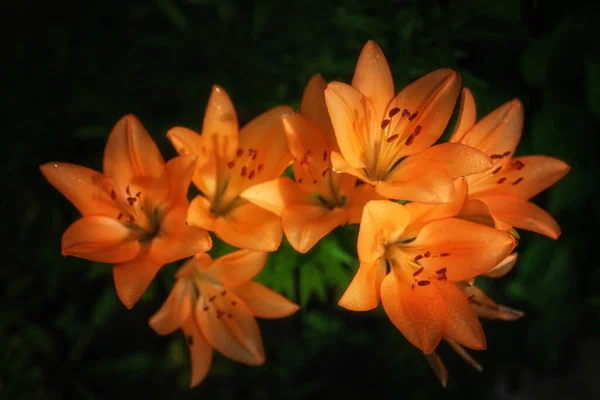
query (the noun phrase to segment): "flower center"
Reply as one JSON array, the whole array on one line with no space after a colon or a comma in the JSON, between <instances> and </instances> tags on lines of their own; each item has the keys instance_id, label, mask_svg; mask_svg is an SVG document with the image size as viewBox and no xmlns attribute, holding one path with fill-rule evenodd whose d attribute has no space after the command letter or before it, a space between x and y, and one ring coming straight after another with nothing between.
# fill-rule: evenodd
<instances>
[{"instance_id":1,"label":"flower center","mask_svg":"<svg viewBox=\"0 0 600 400\"><path fill-rule=\"evenodd\" d=\"M116 203L121 210L116 217L119 221L133 231L138 231L140 241L145 241L150 240L158 233L160 225L158 213L150 206L148 201L145 201L142 191L135 191L128 185L125 190L124 196L118 196L113 188L110 193L111 199Z\"/></svg>"},{"instance_id":2,"label":"flower center","mask_svg":"<svg viewBox=\"0 0 600 400\"><path fill-rule=\"evenodd\" d=\"M521 183L524 179L520 171L525 168L525 164L518 160L512 160L510 150L500 154L493 154L489 156L494 165L491 169L475 175L467 177L467 180L471 194L478 193L489 190L493 190L500 185L504 186L515 186Z\"/></svg>"},{"instance_id":3,"label":"flower center","mask_svg":"<svg viewBox=\"0 0 600 400\"><path fill-rule=\"evenodd\" d=\"M447 281L447 267L436 268L432 268L425 265L422 261L433 258L444 258L452 255L446 252L438 253L434 253L428 250L422 253L416 253L411 249L404 246L400 243L396 243L386 246L386 257L390 267L403 282L410 285L413 289L417 286L426 286L430 284L432 280Z\"/></svg>"}]
</instances>

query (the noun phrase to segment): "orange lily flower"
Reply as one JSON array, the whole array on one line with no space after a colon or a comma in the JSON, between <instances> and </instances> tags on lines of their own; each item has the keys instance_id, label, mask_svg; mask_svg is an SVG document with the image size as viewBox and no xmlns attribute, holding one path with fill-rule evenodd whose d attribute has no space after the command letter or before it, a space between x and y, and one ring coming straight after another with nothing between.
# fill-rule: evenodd
<instances>
[{"instance_id":1,"label":"orange lily flower","mask_svg":"<svg viewBox=\"0 0 600 400\"><path fill-rule=\"evenodd\" d=\"M554 218L541 208L528 201L532 197L551 186L567 174L571 168L561 160L545 156L530 156L512 157L520 139L523 125L523 106L517 98L501 106L476 123L476 108L472 93L464 88L461 103L461 109L458 122L450 142L462 143L478 149L490 156L494 164L493 168L481 173L468 177L469 199L465 205L464 213L474 217L484 218L491 215L498 229L509 230L514 227L536 232L555 239L561 234L560 228Z\"/></svg>"},{"instance_id":2,"label":"orange lily flower","mask_svg":"<svg viewBox=\"0 0 600 400\"><path fill-rule=\"evenodd\" d=\"M115 263L113 270L116 291L124 305L131 308L142 295L158 271L163 265L209 249L212 245L210 237L205 230L185 225L185 219L188 205L187 192L196 163L196 157L190 156L177 157L165 164L158 149L139 120L134 115L127 115L117 122L110 135L105 150L103 166L104 174L85 167L66 163L48 163L41 166L41 171L48 181L57 189L82 213L83 217L72 224L65 232L62 239L62 253L98 262Z\"/></svg>"},{"instance_id":3,"label":"orange lily flower","mask_svg":"<svg viewBox=\"0 0 600 400\"><path fill-rule=\"evenodd\" d=\"M369 201L364 208L358 239L358 253L360 265L356 275L339 302L341 306L354 311L365 311L375 308L381 299L384 309L392 322L411 343L427 354L432 352L444 336L470 348L485 349L485 339L480 323L466 296L455 284L489 271L508 255L515 246L514 238L508 233L468 221L446 217L456 214L466 197L466 185L463 178L455 182L455 197L448 203L437 206L412 203L405 206L389 201Z\"/></svg>"},{"instance_id":4,"label":"orange lily flower","mask_svg":"<svg viewBox=\"0 0 600 400\"><path fill-rule=\"evenodd\" d=\"M492 166L489 158L481 152L467 146L461 146L456 143L445 143L433 146L445 129L460 91L461 79L453 70L441 69L428 74L409 85L395 96L392 76L384 54L377 44L370 40L364 47L358 60L351 86L340 82L330 82L325 92L326 102L341 152L332 151L331 160L334 171L348 173L374 186L378 193L389 198L435 204L448 202L454 193L453 179L483 171Z\"/></svg>"},{"instance_id":5,"label":"orange lily flower","mask_svg":"<svg viewBox=\"0 0 600 400\"><path fill-rule=\"evenodd\" d=\"M164 304L149 320L149 324L159 335L166 335L178 329L184 331L190 351L191 365L191 387L198 385L206 376L212 362L213 348L232 360L252 366L263 364L265 359L261 336L255 317L272 319L286 317L296 312L299 307L284 297L251 279L262 270L267 257L267 253L240 250L228 254L213 261L206 253L198 254L184 264L176 274L177 281Z\"/></svg>"},{"instance_id":6,"label":"orange lily flower","mask_svg":"<svg viewBox=\"0 0 600 400\"><path fill-rule=\"evenodd\" d=\"M281 120L281 116L292 111L288 106L274 107L251 121L238 132L238 124L236 114L230 99L222 88L214 85L207 107L201 136L188 128L174 127L166 134L180 155L192 154L200 157L193 179L194 183L202 193L191 202L186 222L213 232L225 242L239 248L260 251L273 251L278 248L283 234L279 217L241 198L239 194L249 187L279 177L291 160Z\"/></svg>"},{"instance_id":7,"label":"orange lily flower","mask_svg":"<svg viewBox=\"0 0 600 400\"><path fill-rule=\"evenodd\" d=\"M499 319L507 321L513 321L521 318L525 314L521 311L517 310L501 305L497 304L471 282L461 282L456 284L467 297L478 317L493 319ZM425 355L426 359L443 386L446 387L448 379L448 372L441 358L436 352ZM492 278L498 278L507 274L515 265L517 258L517 254L513 253L491 270L483 275ZM462 346L453 340L445 338L446 341L456 353L475 369L481 372L483 368Z\"/></svg>"},{"instance_id":8,"label":"orange lily flower","mask_svg":"<svg viewBox=\"0 0 600 400\"><path fill-rule=\"evenodd\" d=\"M325 103L324 92L327 84L323 78L317 74L311 78L304 92L299 113L294 113L284 116L283 121L289 147L294 158L293 166L295 181L287 177L283 177L253 186L242 193L243 198L281 217L284 232L292 247L303 254L311 249L319 240L338 226L348 223L354 224L360 221L363 206L367 201L381 198L370 185L356 186L356 178L347 174L336 174L331 169L330 152L339 150Z\"/></svg>"}]
</instances>

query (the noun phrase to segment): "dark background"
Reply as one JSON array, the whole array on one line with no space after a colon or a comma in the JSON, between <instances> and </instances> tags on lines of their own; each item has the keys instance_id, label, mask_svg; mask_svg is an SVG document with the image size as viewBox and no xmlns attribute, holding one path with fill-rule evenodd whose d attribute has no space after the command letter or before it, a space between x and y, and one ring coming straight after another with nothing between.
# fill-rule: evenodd
<instances>
[{"instance_id":1,"label":"dark background","mask_svg":"<svg viewBox=\"0 0 600 400\"><path fill-rule=\"evenodd\" d=\"M362 0L329 3L313 0L294 3L265 1L203 0L94 1L75 3L23 1L3 7L5 48L2 63L2 158L3 162L2 231L4 262L0 270L0 398L9 399L200 398L265 398L298 399L320 395L338 398L474 399L597 398L600 387L598 323L600 304L597 233L599 219L597 141L600 106L600 20L593 2L561 1L389 1L368 5ZM142 300L129 312L115 298L110 266L60 256L60 235L78 216L76 210L42 178L37 166L47 161L65 161L100 169L105 141L115 121L131 111L141 119L168 158L176 155L164 137L169 126L184 125L199 131L211 85L218 82L230 94L243 123L276 103L296 106L309 76L319 71L327 80L350 80L361 47L372 38L383 48L392 68L397 90L422 74L441 67L455 68L475 94L480 117L515 96L525 104L526 125L517 154L545 154L566 160L573 168L565 179L534 200L554 215L564 230L558 241L522 232L519 264L507 277L493 282L477 279L498 302L526 311L526 316L517 322L483 321L489 350L471 353L484 365L484 373L475 372L443 343L440 350L451 374L448 389L442 389L420 353L393 327L381 309L364 314L347 312L335 304L356 269L355 253L356 227L339 229L312 252L300 258L284 243L258 279L304 305L297 315L283 320L260 321L268 361L263 367L246 367L217 355L206 382L189 391L189 360L181 333L158 337L146 322L167 296L177 265L165 266ZM212 255L224 251L218 245Z\"/></svg>"}]
</instances>

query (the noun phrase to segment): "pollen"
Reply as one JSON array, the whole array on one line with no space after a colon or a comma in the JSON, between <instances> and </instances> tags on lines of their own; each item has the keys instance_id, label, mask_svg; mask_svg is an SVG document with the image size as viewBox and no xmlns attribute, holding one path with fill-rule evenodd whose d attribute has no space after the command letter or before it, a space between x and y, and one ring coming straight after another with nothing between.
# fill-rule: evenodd
<instances>
[{"instance_id":1,"label":"pollen","mask_svg":"<svg viewBox=\"0 0 600 400\"><path fill-rule=\"evenodd\" d=\"M428 280L417 281L418 286L426 286L430 284L430 281Z\"/></svg>"},{"instance_id":2,"label":"pollen","mask_svg":"<svg viewBox=\"0 0 600 400\"><path fill-rule=\"evenodd\" d=\"M240 173L242 177L245 177L247 174L247 168L246 166L242 166L244 167L242 168Z\"/></svg>"},{"instance_id":3,"label":"pollen","mask_svg":"<svg viewBox=\"0 0 600 400\"><path fill-rule=\"evenodd\" d=\"M417 111L413 113L408 119L410 121L414 120L418 115L419 113L419 111Z\"/></svg>"},{"instance_id":4,"label":"pollen","mask_svg":"<svg viewBox=\"0 0 600 400\"><path fill-rule=\"evenodd\" d=\"M414 134L410 134L406 140L405 143L406 146L410 146L414 141L414 136L415 138Z\"/></svg>"},{"instance_id":5,"label":"pollen","mask_svg":"<svg viewBox=\"0 0 600 400\"><path fill-rule=\"evenodd\" d=\"M430 251L426 251L424 254L424 257L427 258L431 257L431 253Z\"/></svg>"},{"instance_id":6,"label":"pollen","mask_svg":"<svg viewBox=\"0 0 600 400\"><path fill-rule=\"evenodd\" d=\"M520 161L516 160L512 165L515 169L520 170L525 167L525 164Z\"/></svg>"},{"instance_id":7,"label":"pollen","mask_svg":"<svg viewBox=\"0 0 600 400\"><path fill-rule=\"evenodd\" d=\"M244 152L242 148L239 148L236 153L237 157L241 157L242 156Z\"/></svg>"},{"instance_id":8,"label":"pollen","mask_svg":"<svg viewBox=\"0 0 600 400\"><path fill-rule=\"evenodd\" d=\"M423 256L419 254L420 255L418 255L414 257L414 261L417 262L423 258Z\"/></svg>"},{"instance_id":9,"label":"pollen","mask_svg":"<svg viewBox=\"0 0 600 400\"><path fill-rule=\"evenodd\" d=\"M384 119L381 124L381 128L384 129L389 125L391 121L388 119Z\"/></svg>"},{"instance_id":10,"label":"pollen","mask_svg":"<svg viewBox=\"0 0 600 400\"><path fill-rule=\"evenodd\" d=\"M262 163L258 165L257 169L258 173L261 173L264 169L264 163L263 165Z\"/></svg>"},{"instance_id":11,"label":"pollen","mask_svg":"<svg viewBox=\"0 0 600 400\"><path fill-rule=\"evenodd\" d=\"M396 134L392 135L386 139L387 143L390 143L397 139L399 136L399 134Z\"/></svg>"},{"instance_id":12,"label":"pollen","mask_svg":"<svg viewBox=\"0 0 600 400\"><path fill-rule=\"evenodd\" d=\"M414 278L415 277L419 275L423 272L424 268L425 267L422 267L420 268L412 274Z\"/></svg>"},{"instance_id":13,"label":"pollen","mask_svg":"<svg viewBox=\"0 0 600 400\"><path fill-rule=\"evenodd\" d=\"M502 168L502 166L500 166L498 167L492 171L492 174L497 174Z\"/></svg>"},{"instance_id":14,"label":"pollen","mask_svg":"<svg viewBox=\"0 0 600 400\"><path fill-rule=\"evenodd\" d=\"M422 127L421 125L417 125L415 128L415 130L413 134L416 136L417 136L421 133Z\"/></svg>"},{"instance_id":15,"label":"pollen","mask_svg":"<svg viewBox=\"0 0 600 400\"><path fill-rule=\"evenodd\" d=\"M512 183L512 185L516 185L520 183L524 178L522 177L520 177Z\"/></svg>"},{"instance_id":16,"label":"pollen","mask_svg":"<svg viewBox=\"0 0 600 400\"><path fill-rule=\"evenodd\" d=\"M391 118L400 112L400 108L396 107L395 107L391 109L388 114L389 118Z\"/></svg>"},{"instance_id":17,"label":"pollen","mask_svg":"<svg viewBox=\"0 0 600 400\"><path fill-rule=\"evenodd\" d=\"M251 170L248 176L248 179L252 180L255 176L255 171L253 170Z\"/></svg>"},{"instance_id":18,"label":"pollen","mask_svg":"<svg viewBox=\"0 0 600 400\"><path fill-rule=\"evenodd\" d=\"M497 184L501 184L505 182L508 179L505 177L500 178L497 182Z\"/></svg>"},{"instance_id":19,"label":"pollen","mask_svg":"<svg viewBox=\"0 0 600 400\"><path fill-rule=\"evenodd\" d=\"M228 168L231 169L235 166L235 162L233 161L231 161L227 163Z\"/></svg>"}]
</instances>

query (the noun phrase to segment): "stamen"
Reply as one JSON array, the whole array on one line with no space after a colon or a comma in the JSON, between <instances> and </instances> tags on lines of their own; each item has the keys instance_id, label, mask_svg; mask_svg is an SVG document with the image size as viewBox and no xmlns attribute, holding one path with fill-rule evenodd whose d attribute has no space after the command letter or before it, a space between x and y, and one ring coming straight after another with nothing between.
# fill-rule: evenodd
<instances>
[{"instance_id":1,"label":"stamen","mask_svg":"<svg viewBox=\"0 0 600 400\"><path fill-rule=\"evenodd\" d=\"M236 306L237 302L234 300L232 300L231 303L232 306Z\"/></svg>"},{"instance_id":2,"label":"stamen","mask_svg":"<svg viewBox=\"0 0 600 400\"><path fill-rule=\"evenodd\" d=\"M323 161L326 161L327 159L327 153L326 149L323 153Z\"/></svg>"},{"instance_id":3,"label":"stamen","mask_svg":"<svg viewBox=\"0 0 600 400\"><path fill-rule=\"evenodd\" d=\"M120 212L117 218L119 221L123 216L123 212Z\"/></svg>"},{"instance_id":4,"label":"stamen","mask_svg":"<svg viewBox=\"0 0 600 400\"><path fill-rule=\"evenodd\" d=\"M263 165L262 163L258 165L257 169L258 173L261 173L264 169L264 163Z\"/></svg>"},{"instance_id":5,"label":"stamen","mask_svg":"<svg viewBox=\"0 0 600 400\"><path fill-rule=\"evenodd\" d=\"M417 136L421 133L422 127L421 125L417 125L413 134L416 136Z\"/></svg>"},{"instance_id":6,"label":"stamen","mask_svg":"<svg viewBox=\"0 0 600 400\"><path fill-rule=\"evenodd\" d=\"M247 173L247 168L248 167L244 166L243 167L240 174L241 174L242 177L245 177Z\"/></svg>"},{"instance_id":7,"label":"stamen","mask_svg":"<svg viewBox=\"0 0 600 400\"><path fill-rule=\"evenodd\" d=\"M327 168L323 170L322 173L322 177L325 177L327 173L330 169L331 168Z\"/></svg>"},{"instance_id":8,"label":"stamen","mask_svg":"<svg viewBox=\"0 0 600 400\"><path fill-rule=\"evenodd\" d=\"M215 295L214 295L209 298L209 302L211 302L215 300L217 296Z\"/></svg>"},{"instance_id":9,"label":"stamen","mask_svg":"<svg viewBox=\"0 0 600 400\"><path fill-rule=\"evenodd\" d=\"M412 274L414 278L415 277L419 275L423 272L424 268L425 267L422 267L420 268Z\"/></svg>"},{"instance_id":10,"label":"stamen","mask_svg":"<svg viewBox=\"0 0 600 400\"><path fill-rule=\"evenodd\" d=\"M136 194L136 198L137 196L138 198L141 196L141 192L137 192Z\"/></svg>"},{"instance_id":11,"label":"stamen","mask_svg":"<svg viewBox=\"0 0 600 400\"><path fill-rule=\"evenodd\" d=\"M227 163L228 168L231 169L235 166L235 162L233 161L231 161Z\"/></svg>"},{"instance_id":12,"label":"stamen","mask_svg":"<svg viewBox=\"0 0 600 400\"><path fill-rule=\"evenodd\" d=\"M406 146L410 146L413 143L414 139L414 134L410 134L406 140L405 143Z\"/></svg>"},{"instance_id":13,"label":"stamen","mask_svg":"<svg viewBox=\"0 0 600 400\"><path fill-rule=\"evenodd\" d=\"M395 134L391 136L386 139L387 143L390 143L397 139L399 136L399 134Z\"/></svg>"},{"instance_id":14,"label":"stamen","mask_svg":"<svg viewBox=\"0 0 600 400\"><path fill-rule=\"evenodd\" d=\"M241 157L242 156L244 152L242 148L238 148L237 152L236 153L237 157Z\"/></svg>"},{"instance_id":15,"label":"stamen","mask_svg":"<svg viewBox=\"0 0 600 400\"><path fill-rule=\"evenodd\" d=\"M430 251L426 251L424 254L424 255L425 258L429 258L431 256L431 252Z\"/></svg>"},{"instance_id":16,"label":"stamen","mask_svg":"<svg viewBox=\"0 0 600 400\"><path fill-rule=\"evenodd\" d=\"M505 157L511 154L511 152L509 151L507 151L503 153L502 156L503 157Z\"/></svg>"},{"instance_id":17,"label":"stamen","mask_svg":"<svg viewBox=\"0 0 600 400\"><path fill-rule=\"evenodd\" d=\"M203 309L203 311L208 311L209 309L209 307L208 306L204 306Z\"/></svg>"},{"instance_id":18,"label":"stamen","mask_svg":"<svg viewBox=\"0 0 600 400\"><path fill-rule=\"evenodd\" d=\"M130 195L131 197L130 188L128 185L126 188L126 193L129 197Z\"/></svg>"},{"instance_id":19,"label":"stamen","mask_svg":"<svg viewBox=\"0 0 600 400\"><path fill-rule=\"evenodd\" d=\"M394 107L394 108L390 110L388 114L389 118L391 118L400 112L400 108L396 107Z\"/></svg>"},{"instance_id":20,"label":"stamen","mask_svg":"<svg viewBox=\"0 0 600 400\"><path fill-rule=\"evenodd\" d=\"M419 113L419 111L417 111L413 113L408 119L410 121L414 120L418 115Z\"/></svg>"},{"instance_id":21,"label":"stamen","mask_svg":"<svg viewBox=\"0 0 600 400\"><path fill-rule=\"evenodd\" d=\"M253 179L255 175L255 171L253 170L251 170L248 176L248 179L252 180Z\"/></svg>"},{"instance_id":22,"label":"stamen","mask_svg":"<svg viewBox=\"0 0 600 400\"><path fill-rule=\"evenodd\" d=\"M508 179L505 177L500 178L497 182L497 184L501 184L505 182Z\"/></svg>"},{"instance_id":23,"label":"stamen","mask_svg":"<svg viewBox=\"0 0 600 400\"><path fill-rule=\"evenodd\" d=\"M256 159L257 155L257 150L255 149L250 148L248 149L249 157L253 158L252 159L252 160Z\"/></svg>"},{"instance_id":24,"label":"stamen","mask_svg":"<svg viewBox=\"0 0 600 400\"><path fill-rule=\"evenodd\" d=\"M418 286L426 286L430 284L430 281L427 280L417 281Z\"/></svg>"},{"instance_id":25,"label":"stamen","mask_svg":"<svg viewBox=\"0 0 600 400\"><path fill-rule=\"evenodd\" d=\"M232 313L229 313L227 314L228 318L232 318Z\"/></svg>"},{"instance_id":26,"label":"stamen","mask_svg":"<svg viewBox=\"0 0 600 400\"><path fill-rule=\"evenodd\" d=\"M445 267L442 268L438 270L434 272L436 272L436 274L445 274L447 272L447 268Z\"/></svg>"},{"instance_id":27,"label":"stamen","mask_svg":"<svg viewBox=\"0 0 600 400\"><path fill-rule=\"evenodd\" d=\"M520 170L525 166L523 162L516 160L518 161L516 161L511 165L518 170Z\"/></svg>"},{"instance_id":28,"label":"stamen","mask_svg":"<svg viewBox=\"0 0 600 400\"><path fill-rule=\"evenodd\" d=\"M384 129L389 125L391 121L388 119L384 119L381 124L381 128Z\"/></svg>"},{"instance_id":29,"label":"stamen","mask_svg":"<svg viewBox=\"0 0 600 400\"><path fill-rule=\"evenodd\" d=\"M112 200L115 200L116 198L116 192L113 190L112 189L110 195Z\"/></svg>"},{"instance_id":30,"label":"stamen","mask_svg":"<svg viewBox=\"0 0 600 400\"><path fill-rule=\"evenodd\" d=\"M492 174L497 174L502 168L502 166L497 167L494 171L493 169Z\"/></svg>"},{"instance_id":31,"label":"stamen","mask_svg":"<svg viewBox=\"0 0 600 400\"><path fill-rule=\"evenodd\" d=\"M449 253L442 253L441 252L440 257L446 257L452 255Z\"/></svg>"},{"instance_id":32,"label":"stamen","mask_svg":"<svg viewBox=\"0 0 600 400\"><path fill-rule=\"evenodd\" d=\"M491 156L490 154L490 159L494 160L497 159L501 159L503 156L499 154L492 154Z\"/></svg>"},{"instance_id":33,"label":"stamen","mask_svg":"<svg viewBox=\"0 0 600 400\"><path fill-rule=\"evenodd\" d=\"M221 296L225 296L227 292L228 291L224 290L221 292Z\"/></svg>"},{"instance_id":34,"label":"stamen","mask_svg":"<svg viewBox=\"0 0 600 400\"><path fill-rule=\"evenodd\" d=\"M423 258L423 256L419 254L420 255L415 256L413 260L413 261L417 262Z\"/></svg>"},{"instance_id":35,"label":"stamen","mask_svg":"<svg viewBox=\"0 0 600 400\"><path fill-rule=\"evenodd\" d=\"M411 114L408 109L404 109L402 112L401 118L402 117L409 117Z\"/></svg>"},{"instance_id":36,"label":"stamen","mask_svg":"<svg viewBox=\"0 0 600 400\"><path fill-rule=\"evenodd\" d=\"M524 178L522 177L520 177L512 183L512 185L516 185L520 183Z\"/></svg>"},{"instance_id":37,"label":"stamen","mask_svg":"<svg viewBox=\"0 0 600 400\"><path fill-rule=\"evenodd\" d=\"M301 178L298 179L298 183L301 184L302 184L303 180L302 176Z\"/></svg>"}]
</instances>

